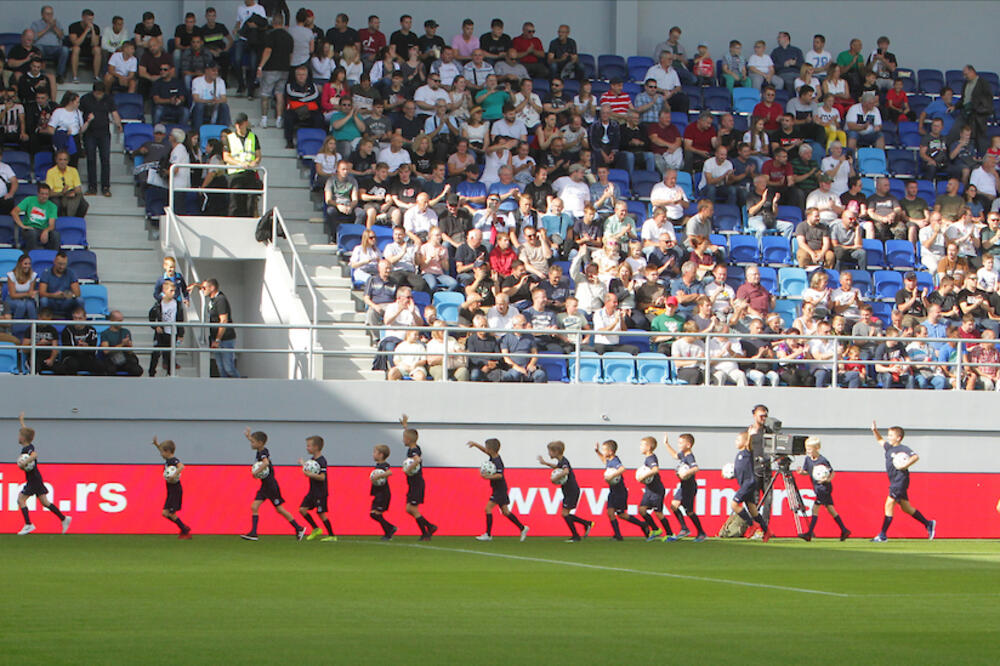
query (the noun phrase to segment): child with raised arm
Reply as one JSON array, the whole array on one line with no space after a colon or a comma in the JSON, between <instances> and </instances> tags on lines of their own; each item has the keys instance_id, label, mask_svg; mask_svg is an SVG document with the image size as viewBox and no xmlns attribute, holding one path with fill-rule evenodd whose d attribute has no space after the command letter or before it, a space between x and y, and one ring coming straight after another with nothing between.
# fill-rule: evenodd
<instances>
[{"instance_id":1,"label":"child with raised arm","mask_svg":"<svg viewBox=\"0 0 1000 666\"><path fill-rule=\"evenodd\" d=\"M421 532L420 541L430 541L433 534L437 531L438 527L427 520L420 511L420 506L425 500L425 482L423 474L422 450L418 443L419 434L417 430L408 428L408 416L404 413L400 419L400 423L404 429L403 434L403 442L406 447L406 459L413 462L403 468L406 475L408 486L406 498L406 512L414 518Z\"/></svg>"},{"instance_id":2,"label":"child with raised arm","mask_svg":"<svg viewBox=\"0 0 1000 666\"><path fill-rule=\"evenodd\" d=\"M909 503L908 490L910 480L909 469L919 460L919 456L910 448L902 444L905 434L904 430L898 426L889 427L886 438L882 437L873 419L871 430L877 442L883 447L885 458L885 466L889 481L889 492L884 504L884 517L881 531L871 540L878 543L887 541L887 531L892 521L895 506L899 505L901 509L923 525L927 529L928 539L934 539L936 530L936 521L927 519ZM907 457L906 462L897 467L893 457L903 453Z\"/></svg>"},{"instance_id":3,"label":"child with raised arm","mask_svg":"<svg viewBox=\"0 0 1000 666\"><path fill-rule=\"evenodd\" d=\"M494 464L494 471L491 475L481 471L481 476L490 482L491 490L491 495L485 507L486 525L486 531L475 539L482 541L492 541L493 509L499 507L502 514L520 530L520 542L525 540L529 530L509 508L508 487L504 475L504 465L499 453L501 444L497 438L486 439L483 445L471 441L466 444L470 448L476 448L489 457L490 462Z\"/></svg>"},{"instance_id":4,"label":"child with raised arm","mask_svg":"<svg viewBox=\"0 0 1000 666\"><path fill-rule=\"evenodd\" d=\"M299 512L312 528L306 539L311 540L321 537L322 532L309 512L314 509L327 531L328 536L321 539L325 542L335 542L338 538L334 535L328 515L328 464L326 458L321 454L325 443L321 436L311 436L306 439L306 450L310 457L309 460L315 462L318 467L318 472L305 469L306 461L300 457L298 461L303 473L309 480L309 488L307 493L300 504Z\"/></svg>"},{"instance_id":5,"label":"child with raised arm","mask_svg":"<svg viewBox=\"0 0 1000 666\"><path fill-rule=\"evenodd\" d=\"M255 453L255 465L260 469L256 476L260 481L260 486L251 505L252 519L252 527L250 532L240 535L243 540L258 541L259 537L257 532L259 519L259 508L264 501L270 501L277 512L288 521L295 531L296 539L301 541L305 535L305 528L299 525L290 512L283 507L284 501L275 475L275 471L270 459L270 453L266 447L267 435L260 431L252 432L248 426L244 433Z\"/></svg>"},{"instance_id":6,"label":"child with raised arm","mask_svg":"<svg viewBox=\"0 0 1000 666\"><path fill-rule=\"evenodd\" d=\"M25 473L25 484L20 490L17 500L18 505L24 520L24 525L17 535L27 535L36 529L31 521L26 504L30 496L37 496L39 503L53 513L61 522L63 535L68 531L72 518L63 514L48 498L48 491L43 482L37 463L38 454L33 443L35 431L26 426L23 411L19 415L19 425L18 444L20 448L20 453L17 464Z\"/></svg>"},{"instance_id":7,"label":"child with raised arm","mask_svg":"<svg viewBox=\"0 0 1000 666\"><path fill-rule=\"evenodd\" d=\"M625 469L617 455L618 444L613 440L608 440L594 447L595 451L605 466L605 479L609 486L609 493L607 503L607 515L613 530L613 541L623 541L618 521L619 517L637 526L642 530L644 537L649 537L649 529L645 522L627 514L628 502L627 489L622 476Z\"/></svg>"},{"instance_id":8,"label":"child with raised arm","mask_svg":"<svg viewBox=\"0 0 1000 666\"><path fill-rule=\"evenodd\" d=\"M191 529L176 514L181 510L183 490L181 484L181 476L184 466L176 456L175 443L171 440L165 440L161 442L154 436L152 443L164 461L164 477L166 485L166 497L162 512L163 517L174 523L179 529L178 539L191 539ZM172 470L169 475L166 470Z\"/></svg>"},{"instance_id":9,"label":"child with raised arm","mask_svg":"<svg viewBox=\"0 0 1000 666\"><path fill-rule=\"evenodd\" d=\"M392 473L388 459L391 451L387 445L379 444L374 447L373 451L374 469L370 476L371 483L370 494L372 498L370 517L381 525L383 532L382 541L390 541L398 528L386 520L383 514L388 510L391 498L391 491L387 481Z\"/></svg>"},{"instance_id":10,"label":"child with raised arm","mask_svg":"<svg viewBox=\"0 0 1000 666\"><path fill-rule=\"evenodd\" d=\"M821 440L817 437L810 437L805 440L806 456L802 466L798 470L799 474L807 475L812 481L815 496L809 528L807 532L798 536L807 541L811 541L818 520L819 508L824 507L841 529L840 541L844 541L849 537L850 533L835 508L832 497L832 482L834 474L834 470L827 458L820 454ZM829 471L829 475L824 482L816 479L813 472L820 466L825 466Z\"/></svg>"},{"instance_id":11,"label":"child with raised arm","mask_svg":"<svg viewBox=\"0 0 1000 666\"><path fill-rule=\"evenodd\" d=\"M730 502L731 511L739 514L747 524L758 523L763 531L762 541L767 542L772 535L769 529L768 523L763 514L759 512L755 501L759 493L757 478L754 472L753 456L751 451L750 435L745 431L739 433L736 438L736 445L738 452L734 462L735 478L740 485Z\"/></svg>"},{"instance_id":12,"label":"child with raised arm","mask_svg":"<svg viewBox=\"0 0 1000 666\"><path fill-rule=\"evenodd\" d=\"M640 442L640 452L644 457L643 466L649 471L640 478L636 478L644 485L643 494L638 509L641 518L650 530L646 540L651 541L662 535L664 542L674 534L663 512L665 497L665 488L662 481L657 457L654 453L657 445L656 439L649 437L643 437ZM657 527L654 516L658 519L663 526L662 530Z\"/></svg>"},{"instance_id":13,"label":"child with raised arm","mask_svg":"<svg viewBox=\"0 0 1000 666\"><path fill-rule=\"evenodd\" d=\"M685 523L685 513L696 528L695 542L702 542L706 540L707 536L695 511L695 501L698 490L697 482L695 478L699 468L692 450L695 442L694 436L689 433L684 433L679 436L679 451L675 451L669 443L667 433L664 433L664 444L669 453L678 463L676 474L680 484L671 502L671 510L682 528L676 537L666 539L669 541L688 536L690 532ZM683 507L684 513L680 512Z\"/></svg>"},{"instance_id":14,"label":"child with raised arm","mask_svg":"<svg viewBox=\"0 0 1000 666\"><path fill-rule=\"evenodd\" d=\"M582 525L584 529L583 539L587 537L593 528L594 523L575 516L572 512L578 505L580 493L580 488L571 465L565 455L565 444L561 441L552 441L547 446L548 457L556 462L550 462L538 455L538 462L554 471L551 477L553 483L559 485L563 495L561 515L570 530L571 536L568 542L581 542L581 537L577 531L576 524Z\"/></svg>"}]
</instances>

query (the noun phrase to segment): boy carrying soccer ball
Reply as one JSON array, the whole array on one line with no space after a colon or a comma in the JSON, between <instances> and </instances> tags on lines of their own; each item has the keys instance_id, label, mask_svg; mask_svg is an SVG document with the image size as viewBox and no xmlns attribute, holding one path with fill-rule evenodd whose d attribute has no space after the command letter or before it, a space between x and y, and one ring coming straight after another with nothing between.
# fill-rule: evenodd
<instances>
[{"instance_id":1,"label":"boy carrying soccer ball","mask_svg":"<svg viewBox=\"0 0 1000 666\"><path fill-rule=\"evenodd\" d=\"M509 508L508 486L504 474L504 465L499 453L501 444L497 438L486 439L483 445L471 441L466 444L470 448L476 448L488 456L493 471L488 473L487 469L481 468L481 476L489 481L491 486L491 495L485 507L486 525L486 531L475 539L481 541L492 541L493 509L499 507L502 514L520 530L520 542L525 540L529 530Z\"/></svg>"},{"instance_id":2,"label":"boy carrying soccer ball","mask_svg":"<svg viewBox=\"0 0 1000 666\"><path fill-rule=\"evenodd\" d=\"M548 456L556 462L548 462L541 456L537 457L539 463L553 470L551 478L552 482L560 486L563 497L561 515L570 530L571 537L567 542L580 542L581 538L576 528L576 524L583 525L585 539L593 528L594 523L575 516L571 511L577 507L579 501L580 491L573 469L565 455L565 444L561 441L552 441L547 446Z\"/></svg>"},{"instance_id":3,"label":"boy carrying soccer ball","mask_svg":"<svg viewBox=\"0 0 1000 666\"><path fill-rule=\"evenodd\" d=\"M657 457L654 452L658 443L651 437L643 437L640 441L640 451L644 458L643 466L647 472L640 477L636 479L645 486L638 510L639 514L649 529L647 540L652 541L663 534L665 540L674 535L670 526L662 511L665 499L665 488L662 481ZM658 528L653 516L661 522L663 530Z\"/></svg>"},{"instance_id":4,"label":"boy carrying soccer ball","mask_svg":"<svg viewBox=\"0 0 1000 666\"><path fill-rule=\"evenodd\" d=\"M407 479L408 487L406 499L406 512L412 516L417 523L421 533L420 541L430 541L432 536L438 530L437 526L429 522L422 514L419 507L424 502L425 492L425 481L423 476L422 451L418 443L419 434L417 430L408 428L408 416L404 413L399 420L404 429L403 436L403 442L406 447L406 459L403 469Z\"/></svg>"},{"instance_id":5,"label":"boy carrying soccer ball","mask_svg":"<svg viewBox=\"0 0 1000 666\"><path fill-rule=\"evenodd\" d=\"M382 514L388 510L391 498L391 492L387 480L392 473L388 460L390 453L390 449L387 445L379 444L374 447L373 451L374 469L370 476L371 483L370 494L372 498L370 517L381 525L383 532L382 541L390 541L398 528L386 520Z\"/></svg>"},{"instance_id":6,"label":"boy carrying soccer ball","mask_svg":"<svg viewBox=\"0 0 1000 666\"><path fill-rule=\"evenodd\" d=\"M695 457L692 451L695 441L694 436L689 433L684 433L679 436L679 451L675 451L669 443L668 434L664 433L664 444L669 453L678 463L676 474L680 484L671 502L671 510L682 528L676 537L672 538L668 537L668 541L677 540L690 534L685 522L684 513L680 512L682 507L687 516L695 526L697 532L694 542L704 542L707 536L695 511L695 501L698 490L696 475L699 470Z\"/></svg>"},{"instance_id":7,"label":"boy carrying soccer ball","mask_svg":"<svg viewBox=\"0 0 1000 666\"><path fill-rule=\"evenodd\" d=\"M825 457L820 454L821 440L816 437L810 437L805 440L806 457L798 472L809 477L812 481L815 496L809 528L807 532L798 536L806 541L811 541L818 519L819 509L822 505L841 528L840 541L846 540L850 534L834 506L832 496L832 482L834 474L833 467Z\"/></svg>"},{"instance_id":8,"label":"boy carrying soccer ball","mask_svg":"<svg viewBox=\"0 0 1000 666\"><path fill-rule=\"evenodd\" d=\"M37 463L37 452L33 444L35 431L25 425L24 412L20 412L19 421L20 426L18 438L18 443L21 448L17 464L25 473L25 484L20 490L17 501L25 523L17 535L27 535L36 529L31 521L26 504L30 496L37 496L39 503L53 513L61 522L63 535L68 531L72 518L63 514L48 498L48 491L43 482Z\"/></svg>"},{"instance_id":9,"label":"boy carrying soccer ball","mask_svg":"<svg viewBox=\"0 0 1000 666\"><path fill-rule=\"evenodd\" d=\"M317 436L311 436L306 439L306 449L311 458L307 461L300 458L298 462L304 474L309 480L309 488L307 493L300 504L299 511L312 529L306 540L313 540L321 536L322 532L309 512L315 509L329 536L322 538L322 542L333 542L337 540L328 517L328 462L322 454L324 443L323 437Z\"/></svg>"},{"instance_id":10,"label":"boy carrying soccer ball","mask_svg":"<svg viewBox=\"0 0 1000 666\"><path fill-rule=\"evenodd\" d=\"M885 503L885 513L881 530L872 542L887 542L887 531L892 521L894 508L897 505L926 528L929 539L935 539L936 521L927 519L911 505L908 499L908 489L910 480L909 469L919 460L919 456L908 447L902 444L905 433L901 427L895 425L887 430L887 438L882 437L873 419L871 430L876 440L884 449L886 470L889 480L889 493Z\"/></svg>"},{"instance_id":11,"label":"boy carrying soccer ball","mask_svg":"<svg viewBox=\"0 0 1000 666\"><path fill-rule=\"evenodd\" d=\"M645 537L649 537L649 529L645 522L627 514L628 504L627 488L622 477L625 469L617 455L618 444L613 440L608 440L595 447L595 451L605 466L604 477L609 486L609 493L607 503L607 515L612 527L615 541L623 541L618 521L619 517L639 527Z\"/></svg>"},{"instance_id":12,"label":"boy carrying soccer ball","mask_svg":"<svg viewBox=\"0 0 1000 666\"><path fill-rule=\"evenodd\" d=\"M270 501L280 515L288 521L295 531L296 538L301 541L305 534L305 528L299 525L292 515L282 506L284 503L266 444L268 439L266 433L260 431L252 432L248 426L244 433L255 453L255 476L260 480L261 484L251 505L252 519L252 527L250 532L240 535L244 540L258 541L259 537L257 532L259 519L259 508L264 501Z\"/></svg>"},{"instance_id":13,"label":"boy carrying soccer ball","mask_svg":"<svg viewBox=\"0 0 1000 666\"><path fill-rule=\"evenodd\" d=\"M154 436L152 443L164 460L164 477L166 485L166 498L162 512L163 517L174 523L180 529L178 539L191 539L191 529L176 514L181 510L183 493L181 483L181 476L184 466L175 455L175 443L171 440L165 440L161 442Z\"/></svg>"},{"instance_id":14,"label":"boy carrying soccer ball","mask_svg":"<svg viewBox=\"0 0 1000 666\"><path fill-rule=\"evenodd\" d=\"M768 523L763 514L759 512L755 501L760 491L754 470L753 457L750 447L750 435L745 431L738 434L736 438L736 444L738 452L734 462L734 471L739 487L730 502L731 511L739 514L748 525L756 521L763 531L762 541L767 542L772 535L768 527Z\"/></svg>"}]
</instances>

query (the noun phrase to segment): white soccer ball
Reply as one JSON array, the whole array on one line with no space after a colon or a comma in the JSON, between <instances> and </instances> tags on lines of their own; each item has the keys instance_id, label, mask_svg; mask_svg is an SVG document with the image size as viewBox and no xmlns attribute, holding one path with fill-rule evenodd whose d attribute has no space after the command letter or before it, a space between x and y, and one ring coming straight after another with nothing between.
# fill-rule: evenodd
<instances>
[{"instance_id":1,"label":"white soccer ball","mask_svg":"<svg viewBox=\"0 0 1000 666\"><path fill-rule=\"evenodd\" d=\"M373 485L378 486L384 486L387 482L387 476L384 476L385 470L379 469L374 469L370 474L370 480Z\"/></svg>"},{"instance_id":2,"label":"white soccer ball","mask_svg":"<svg viewBox=\"0 0 1000 666\"><path fill-rule=\"evenodd\" d=\"M683 474L685 474L690 470L690 466L686 463L680 463L677 468L676 471L679 479Z\"/></svg>"},{"instance_id":3,"label":"white soccer ball","mask_svg":"<svg viewBox=\"0 0 1000 666\"><path fill-rule=\"evenodd\" d=\"M635 477L637 481L644 484L648 484L652 479L652 478L647 479L643 478L650 473L650 468L644 465L637 468L635 472Z\"/></svg>"},{"instance_id":4,"label":"white soccer ball","mask_svg":"<svg viewBox=\"0 0 1000 666\"><path fill-rule=\"evenodd\" d=\"M735 464L730 462L723 465L721 472L722 477L725 479L735 479Z\"/></svg>"},{"instance_id":5,"label":"white soccer ball","mask_svg":"<svg viewBox=\"0 0 1000 666\"><path fill-rule=\"evenodd\" d=\"M617 469L607 468L604 473L604 477L607 482L612 485L616 485L621 482L623 476L617 475Z\"/></svg>"},{"instance_id":6,"label":"white soccer ball","mask_svg":"<svg viewBox=\"0 0 1000 666\"><path fill-rule=\"evenodd\" d=\"M35 462L31 458L30 454L21 454L18 459L17 463L19 467L26 471L31 471L35 466Z\"/></svg>"},{"instance_id":7,"label":"white soccer ball","mask_svg":"<svg viewBox=\"0 0 1000 666\"><path fill-rule=\"evenodd\" d=\"M421 464L414 458L410 457L405 459L402 465L402 469L407 476L412 476L419 472L421 468Z\"/></svg>"},{"instance_id":8,"label":"white soccer ball","mask_svg":"<svg viewBox=\"0 0 1000 666\"><path fill-rule=\"evenodd\" d=\"M313 474L318 474L321 470L320 464L315 460L310 459L306 461L303 465L303 471Z\"/></svg>"},{"instance_id":9,"label":"white soccer ball","mask_svg":"<svg viewBox=\"0 0 1000 666\"><path fill-rule=\"evenodd\" d=\"M265 464L264 461L258 461L253 464L251 468L252 474L256 479L264 479L268 477L270 473L270 466Z\"/></svg>"},{"instance_id":10,"label":"white soccer ball","mask_svg":"<svg viewBox=\"0 0 1000 666\"><path fill-rule=\"evenodd\" d=\"M815 482L822 483L826 483L831 478L831 471L829 467L825 465L817 465L813 467L812 473L812 477Z\"/></svg>"},{"instance_id":11,"label":"white soccer ball","mask_svg":"<svg viewBox=\"0 0 1000 666\"><path fill-rule=\"evenodd\" d=\"M900 470L904 468L910 460L910 456L906 452L900 451L892 454L892 463L895 468Z\"/></svg>"},{"instance_id":12,"label":"white soccer ball","mask_svg":"<svg viewBox=\"0 0 1000 666\"><path fill-rule=\"evenodd\" d=\"M164 467L163 476L166 480L170 480L177 472L177 467L172 465Z\"/></svg>"},{"instance_id":13,"label":"white soccer ball","mask_svg":"<svg viewBox=\"0 0 1000 666\"><path fill-rule=\"evenodd\" d=\"M481 476L486 477L491 475L496 474L496 467L492 461L488 460L482 464L480 468L480 472Z\"/></svg>"},{"instance_id":14,"label":"white soccer ball","mask_svg":"<svg viewBox=\"0 0 1000 666\"><path fill-rule=\"evenodd\" d=\"M551 471L550 479L553 484L563 486L568 480L570 474L566 468L556 468Z\"/></svg>"}]
</instances>

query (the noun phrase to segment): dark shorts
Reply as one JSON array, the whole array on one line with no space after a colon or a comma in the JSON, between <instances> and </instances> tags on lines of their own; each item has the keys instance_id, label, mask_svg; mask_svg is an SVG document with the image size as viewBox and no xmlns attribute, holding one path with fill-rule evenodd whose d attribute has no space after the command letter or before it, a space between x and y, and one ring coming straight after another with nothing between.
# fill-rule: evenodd
<instances>
[{"instance_id":1,"label":"dark shorts","mask_svg":"<svg viewBox=\"0 0 1000 666\"><path fill-rule=\"evenodd\" d=\"M658 511L662 511L665 494L664 492L659 492L658 489L652 489L648 486L644 489L640 504L640 506L652 509Z\"/></svg>"},{"instance_id":2,"label":"dark shorts","mask_svg":"<svg viewBox=\"0 0 1000 666\"><path fill-rule=\"evenodd\" d=\"M815 503L822 506L831 506L834 504L832 496L832 485L819 485L814 486L815 498Z\"/></svg>"},{"instance_id":3,"label":"dark shorts","mask_svg":"<svg viewBox=\"0 0 1000 666\"><path fill-rule=\"evenodd\" d=\"M677 489L674 495L674 500L679 502L680 506L684 508L686 512L690 513L694 512L694 508L697 491L697 485L694 489L686 490L683 484Z\"/></svg>"},{"instance_id":4,"label":"dark shorts","mask_svg":"<svg viewBox=\"0 0 1000 666\"><path fill-rule=\"evenodd\" d=\"M386 512L389 507L391 496L390 492L380 492L372 496L371 511Z\"/></svg>"},{"instance_id":5,"label":"dark shorts","mask_svg":"<svg viewBox=\"0 0 1000 666\"><path fill-rule=\"evenodd\" d=\"M608 508L612 509L618 512L627 511L628 506L627 491L622 481L618 484L610 487L608 499Z\"/></svg>"},{"instance_id":6,"label":"dark shorts","mask_svg":"<svg viewBox=\"0 0 1000 666\"><path fill-rule=\"evenodd\" d=\"M48 494L48 490L41 480L28 482L20 489L20 494L27 496L42 496Z\"/></svg>"},{"instance_id":7,"label":"dark shorts","mask_svg":"<svg viewBox=\"0 0 1000 666\"><path fill-rule=\"evenodd\" d=\"M747 502L755 504L757 503L759 490L758 485L755 480L751 483L741 486L734 495L733 500L738 503L743 503Z\"/></svg>"},{"instance_id":8,"label":"dark shorts","mask_svg":"<svg viewBox=\"0 0 1000 666\"><path fill-rule=\"evenodd\" d=\"M314 509L321 513L327 513L328 501L328 495L310 492L305 495L300 504L300 508L310 509Z\"/></svg>"},{"instance_id":9,"label":"dark shorts","mask_svg":"<svg viewBox=\"0 0 1000 666\"><path fill-rule=\"evenodd\" d=\"M904 500L908 500L908 488L909 484L908 481L904 483L890 485L889 492L889 497L897 501Z\"/></svg>"},{"instance_id":10,"label":"dark shorts","mask_svg":"<svg viewBox=\"0 0 1000 666\"><path fill-rule=\"evenodd\" d=\"M579 502L580 490L578 486L570 488L563 486L563 496L562 507L570 510L576 508Z\"/></svg>"},{"instance_id":11,"label":"dark shorts","mask_svg":"<svg viewBox=\"0 0 1000 666\"><path fill-rule=\"evenodd\" d=\"M409 477L409 483L406 498L407 504L416 506L422 504L424 501L425 489L425 481L421 478Z\"/></svg>"},{"instance_id":12,"label":"dark shorts","mask_svg":"<svg viewBox=\"0 0 1000 666\"><path fill-rule=\"evenodd\" d=\"M276 507L281 505L285 502L281 495L280 488L275 481L262 483L255 496L255 500L265 501L264 500L270 501Z\"/></svg>"},{"instance_id":13,"label":"dark shorts","mask_svg":"<svg viewBox=\"0 0 1000 666\"><path fill-rule=\"evenodd\" d=\"M168 484L167 487L166 499L162 509L173 512L177 512L181 510L182 506L182 497L183 493L181 483L177 483L173 484Z\"/></svg>"},{"instance_id":14,"label":"dark shorts","mask_svg":"<svg viewBox=\"0 0 1000 666\"><path fill-rule=\"evenodd\" d=\"M508 486L504 480L500 484L496 485L491 484L491 490L490 501L499 506L507 506L510 502L508 492Z\"/></svg>"}]
</instances>

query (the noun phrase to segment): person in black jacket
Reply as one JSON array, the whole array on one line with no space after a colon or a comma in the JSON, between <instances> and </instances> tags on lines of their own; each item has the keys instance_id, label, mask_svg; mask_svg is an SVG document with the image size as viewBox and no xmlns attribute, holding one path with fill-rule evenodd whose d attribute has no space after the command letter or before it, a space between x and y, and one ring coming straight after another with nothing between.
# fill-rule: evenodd
<instances>
[{"instance_id":1,"label":"person in black jacket","mask_svg":"<svg viewBox=\"0 0 1000 666\"><path fill-rule=\"evenodd\" d=\"M320 90L316 83L309 80L308 69L304 64L295 68L292 79L286 83L284 97L286 105L283 115L283 128L287 148L294 147L293 139L297 128L323 128L324 124L323 118L319 103L320 97Z\"/></svg>"},{"instance_id":2,"label":"person in black jacket","mask_svg":"<svg viewBox=\"0 0 1000 666\"><path fill-rule=\"evenodd\" d=\"M79 350L62 350L60 360L54 369L57 375L75 375L82 371L87 372L92 375L105 375L105 367L97 358L98 336L95 328L86 324L86 312L83 307L79 306L72 311L72 319L81 323L67 326L63 329L60 340L60 345L66 347L87 347L91 349Z\"/></svg>"},{"instance_id":3,"label":"person in black jacket","mask_svg":"<svg viewBox=\"0 0 1000 666\"><path fill-rule=\"evenodd\" d=\"M149 312L149 321L160 323L154 327L154 348L170 348L174 324L176 328L174 347L179 346L184 336L184 328L176 324L185 321L183 302L176 300L176 285L171 281L164 281L160 300L155 303ZM173 349L166 352L152 351L148 373L150 377L155 376L159 360L162 354L166 357L164 364L168 375L172 374L174 367Z\"/></svg>"},{"instance_id":4,"label":"person in black jacket","mask_svg":"<svg viewBox=\"0 0 1000 666\"><path fill-rule=\"evenodd\" d=\"M989 82L982 78L971 64L967 64L963 69L964 82L961 96L955 105L961 112L949 133L949 141L959 136L961 129L966 125L970 126L979 154L984 156L989 146L990 138L987 133L986 122L993 114L993 94Z\"/></svg>"}]
</instances>

